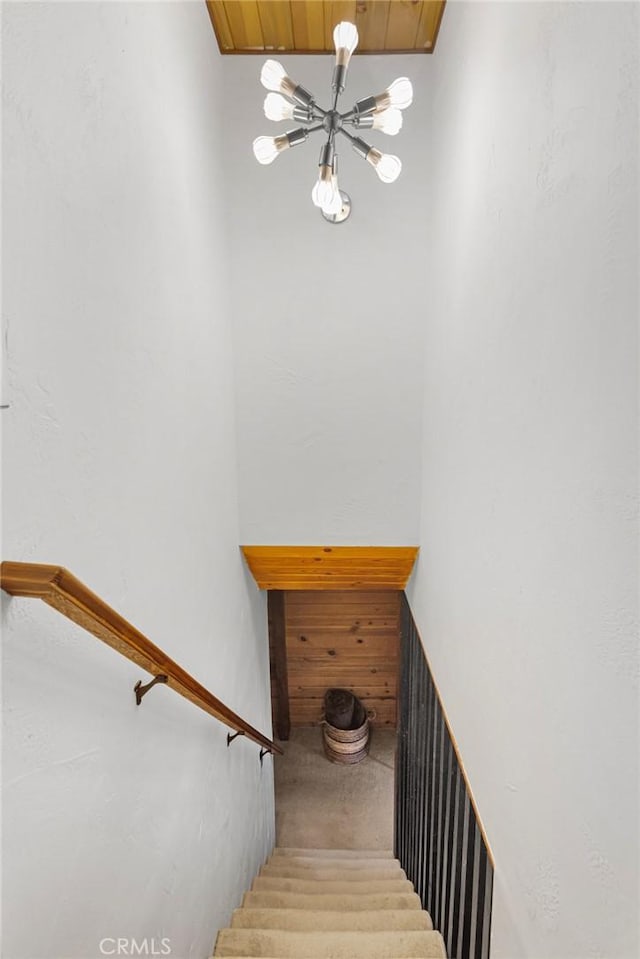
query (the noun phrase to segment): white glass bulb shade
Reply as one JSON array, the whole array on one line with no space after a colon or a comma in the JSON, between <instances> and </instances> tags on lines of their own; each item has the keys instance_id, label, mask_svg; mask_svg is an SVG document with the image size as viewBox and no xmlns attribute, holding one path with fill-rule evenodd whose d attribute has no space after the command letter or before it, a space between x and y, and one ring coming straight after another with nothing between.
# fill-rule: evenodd
<instances>
[{"instance_id":1,"label":"white glass bulb shade","mask_svg":"<svg viewBox=\"0 0 640 959\"><path fill-rule=\"evenodd\" d=\"M395 181L400 174L402 167L400 159L396 155L383 154L375 148L371 148L366 157L367 161L374 167L378 176L383 183L391 183Z\"/></svg>"},{"instance_id":2,"label":"white glass bulb shade","mask_svg":"<svg viewBox=\"0 0 640 959\"><path fill-rule=\"evenodd\" d=\"M332 168L327 165L321 165L318 179L312 190L312 200L315 206L323 208L330 200L333 192L332 181Z\"/></svg>"},{"instance_id":3,"label":"white glass bulb shade","mask_svg":"<svg viewBox=\"0 0 640 959\"><path fill-rule=\"evenodd\" d=\"M332 191L332 195L322 208L323 212L328 215L336 215L341 212L343 204L342 198L338 186L337 177L333 175L331 179Z\"/></svg>"},{"instance_id":4,"label":"white glass bulb shade","mask_svg":"<svg viewBox=\"0 0 640 959\"><path fill-rule=\"evenodd\" d=\"M382 112L373 115L373 129L377 129L388 135L396 135L402 127L403 121L402 114L400 110L396 108L390 108Z\"/></svg>"},{"instance_id":5,"label":"white glass bulb shade","mask_svg":"<svg viewBox=\"0 0 640 959\"><path fill-rule=\"evenodd\" d=\"M320 185L320 181L316 181L312 190L311 196L313 204L317 207L321 208Z\"/></svg>"},{"instance_id":6,"label":"white glass bulb shade","mask_svg":"<svg viewBox=\"0 0 640 959\"><path fill-rule=\"evenodd\" d=\"M336 64L344 66L348 66L351 56L357 46L359 37L356 26L352 23L346 21L342 21L335 26L333 37L336 53Z\"/></svg>"},{"instance_id":7,"label":"white glass bulb shade","mask_svg":"<svg viewBox=\"0 0 640 959\"><path fill-rule=\"evenodd\" d=\"M266 117L271 120L276 122L287 119L293 118L294 105L279 94L271 91L266 97L264 103L264 112Z\"/></svg>"},{"instance_id":8,"label":"white glass bulb shade","mask_svg":"<svg viewBox=\"0 0 640 959\"><path fill-rule=\"evenodd\" d=\"M283 80L287 80L287 75L283 66L277 61L270 59L264 63L261 72L260 79L263 86L267 89L277 92L281 91L283 84Z\"/></svg>"},{"instance_id":9,"label":"white glass bulb shade","mask_svg":"<svg viewBox=\"0 0 640 959\"><path fill-rule=\"evenodd\" d=\"M396 155L383 154L375 168L378 176L383 183L391 183L395 181L400 174L402 167L400 159Z\"/></svg>"},{"instance_id":10,"label":"white glass bulb shade","mask_svg":"<svg viewBox=\"0 0 640 959\"><path fill-rule=\"evenodd\" d=\"M321 165L318 179L312 190L312 200L315 206L320 207L326 214L334 214L339 212L342 208L342 202L338 188L337 181L337 177L333 174L331 166L326 165Z\"/></svg>"},{"instance_id":11,"label":"white glass bulb shade","mask_svg":"<svg viewBox=\"0 0 640 959\"><path fill-rule=\"evenodd\" d=\"M279 141L286 140L286 137L280 137L276 138L272 137L262 136L257 138L253 142L253 151L256 159L260 164L265 165L270 164L284 148Z\"/></svg>"},{"instance_id":12,"label":"white glass bulb shade","mask_svg":"<svg viewBox=\"0 0 640 959\"><path fill-rule=\"evenodd\" d=\"M389 106L402 110L407 108L411 105L413 98L413 89L411 81L407 77L402 77L395 80L388 88L386 92L389 98Z\"/></svg>"}]
</instances>

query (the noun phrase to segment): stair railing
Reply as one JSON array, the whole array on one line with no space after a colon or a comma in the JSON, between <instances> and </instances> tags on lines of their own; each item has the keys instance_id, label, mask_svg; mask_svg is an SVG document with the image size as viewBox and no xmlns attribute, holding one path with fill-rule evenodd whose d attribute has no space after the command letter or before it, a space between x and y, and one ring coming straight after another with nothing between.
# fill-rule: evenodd
<instances>
[{"instance_id":1,"label":"stair railing","mask_svg":"<svg viewBox=\"0 0 640 959\"><path fill-rule=\"evenodd\" d=\"M449 959L489 959L494 862L469 786L407 599L403 595L401 619L401 649L398 697L398 741L396 763L395 852L433 922L444 938Z\"/></svg>"},{"instance_id":2,"label":"stair railing","mask_svg":"<svg viewBox=\"0 0 640 959\"><path fill-rule=\"evenodd\" d=\"M266 753L283 753L279 747L228 707L79 580L63 567L50 565L12 562L2 562L0 570L0 587L13 596L39 598L153 676L153 680L145 685L139 681L134 688L136 703L140 704L144 695L157 683L164 684L236 732L226 736L228 745L238 736L243 736L261 746L260 761Z\"/></svg>"}]
</instances>

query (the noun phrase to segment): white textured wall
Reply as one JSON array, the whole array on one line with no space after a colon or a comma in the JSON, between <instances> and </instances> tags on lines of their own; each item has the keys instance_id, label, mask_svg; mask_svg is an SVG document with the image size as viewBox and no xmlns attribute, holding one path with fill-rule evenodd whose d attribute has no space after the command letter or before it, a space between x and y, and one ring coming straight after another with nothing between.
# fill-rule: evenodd
<instances>
[{"instance_id":1,"label":"white textured wall","mask_svg":"<svg viewBox=\"0 0 640 959\"><path fill-rule=\"evenodd\" d=\"M470 776L497 862L492 959L632 959L638 955L638 778L637 507L638 11L636 4L448 4L433 63L430 250L432 300L424 313L426 330L421 556L410 599Z\"/></svg>"},{"instance_id":2,"label":"white textured wall","mask_svg":"<svg viewBox=\"0 0 640 959\"><path fill-rule=\"evenodd\" d=\"M268 733L270 724L265 608L239 559L232 369L220 161L220 65L204 4L3 4L4 52L3 94L4 312L9 327L4 445L3 558L66 565L239 713ZM136 709L132 689L144 673L40 603L3 596L4 694L3 816L4 954L11 959L95 959L101 937L156 938L168 937L174 957L203 959L273 842L272 761L259 768L258 747L242 739L226 750L226 728L161 686Z\"/></svg>"},{"instance_id":3,"label":"white textured wall","mask_svg":"<svg viewBox=\"0 0 640 959\"><path fill-rule=\"evenodd\" d=\"M425 246L428 221L424 191L426 97L420 92L429 68L428 57L365 57L353 59L343 101L345 110L359 97L378 92L397 76L409 72L416 86L415 104L405 113L405 128L395 138L369 131L362 135L387 152L399 154L405 166L396 184L382 185L371 167L355 154L345 139L339 139L340 181L353 200L352 219L338 226L326 223L311 201L320 148L326 137L320 133L267 166L257 164L250 146L256 135L282 132L296 125L291 122L276 125L264 118L262 105L266 92L259 82L261 58L228 57L222 65L231 106L226 115L225 138L229 188L235 350L237 378L241 535L244 543L413 544L418 537L422 358L422 327L427 294ZM320 104L328 107L332 66L331 57L282 57L282 62L295 79L317 95Z\"/></svg>"}]
</instances>

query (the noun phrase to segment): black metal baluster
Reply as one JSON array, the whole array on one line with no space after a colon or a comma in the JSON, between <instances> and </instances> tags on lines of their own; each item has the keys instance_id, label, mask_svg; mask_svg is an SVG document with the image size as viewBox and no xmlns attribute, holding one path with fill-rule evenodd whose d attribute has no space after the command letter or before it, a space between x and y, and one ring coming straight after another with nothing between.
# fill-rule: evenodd
<instances>
[{"instance_id":1,"label":"black metal baluster","mask_svg":"<svg viewBox=\"0 0 640 959\"><path fill-rule=\"evenodd\" d=\"M401 621L399 657L399 671L397 693L398 697L397 712L398 716L397 721L396 755L395 768L396 777L395 788L395 814L396 818L394 834L394 851L396 858L403 862L402 834L406 813L403 791L404 763L403 740L405 725L406 698L405 687L405 670L404 653L405 643L404 614Z\"/></svg>"},{"instance_id":2,"label":"black metal baluster","mask_svg":"<svg viewBox=\"0 0 640 959\"><path fill-rule=\"evenodd\" d=\"M445 765L446 761L446 731L444 718L439 711L438 720L438 731L439 753L440 759L438 769L438 795L437 802L438 806L437 821L437 860L435 882L436 912L438 928L442 927L442 887L441 880L443 864L443 855L444 839L443 835L444 813L444 795L446 771Z\"/></svg>"},{"instance_id":3,"label":"black metal baluster","mask_svg":"<svg viewBox=\"0 0 640 959\"><path fill-rule=\"evenodd\" d=\"M409 826L407 841L406 860L409 879L414 880L415 825L417 813L415 801L415 764L416 760L415 745L416 713L415 703L416 685L415 669L416 665L416 644L410 622L409 624L409 688L408 692L410 705L410 717L408 733L408 747L409 765L408 778Z\"/></svg>"},{"instance_id":4,"label":"black metal baluster","mask_svg":"<svg viewBox=\"0 0 640 959\"><path fill-rule=\"evenodd\" d=\"M486 866L485 879L484 910L483 908L481 959L489 959L490 947L491 921L493 884L493 868L485 849Z\"/></svg>"},{"instance_id":5,"label":"black metal baluster","mask_svg":"<svg viewBox=\"0 0 640 959\"><path fill-rule=\"evenodd\" d=\"M452 876L451 911L447 943L450 959L454 959L458 954L458 936L460 925L460 908L463 871L463 853L465 825L465 811L466 789L460 768L457 766L456 827L455 844L456 848L455 865L455 871Z\"/></svg>"},{"instance_id":6,"label":"black metal baluster","mask_svg":"<svg viewBox=\"0 0 640 959\"><path fill-rule=\"evenodd\" d=\"M444 900L445 906L443 916L443 928L446 928L450 907L450 878L453 866L453 853L454 847L453 824L455 813L455 774L457 767L457 761L452 741L450 739L450 764L447 787L447 819L445 825L446 868L443 878Z\"/></svg>"},{"instance_id":7,"label":"black metal baluster","mask_svg":"<svg viewBox=\"0 0 640 959\"><path fill-rule=\"evenodd\" d=\"M463 950L464 919L467 887L466 880L467 875L468 853L469 819L472 814L469 797L465 788L463 803L462 826L462 845L461 860L460 893L457 917L457 922L456 957L463 957Z\"/></svg>"},{"instance_id":8,"label":"black metal baluster","mask_svg":"<svg viewBox=\"0 0 640 959\"><path fill-rule=\"evenodd\" d=\"M482 920L482 910L480 906L480 891L481 885L480 881L481 873L481 854L483 847L482 835L476 820L476 827L474 849L474 865L472 883L473 896L472 897L472 910L470 936L470 956L474 959L480 959L479 950L476 950L478 935L478 926Z\"/></svg>"},{"instance_id":9,"label":"black metal baluster","mask_svg":"<svg viewBox=\"0 0 640 959\"><path fill-rule=\"evenodd\" d=\"M478 863L479 869L477 885L476 928L476 936L475 943L472 943L472 952L476 959L482 959L484 918L484 903L486 891L486 873L487 857L486 850L479 831L478 832Z\"/></svg>"},{"instance_id":10,"label":"black metal baluster","mask_svg":"<svg viewBox=\"0 0 640 959\"><path fill-rule=\"evenodd\" d=\"M426 668L425 661L426 686L425 711L424 723L425 727L425 795L424 799L425 811L424 836L424 851L422 869L422 884L423 892L422 899L424 905L428 899L428 882L431 845L430 825L431 805L430 797L433 778L433 769L431 761L433 742L433 731L431 721L435 692L430 674Z\"/></svg>"},{"instance_id":11,"label":"black metal baluster","mask_svg":"<svg viewBox=\"0 0 640 959\"><path fill-rule=\"evenodd\" d=\"M428 892L429 910L433 920L435 909L435 890L437 831L437 799L438 777L438 703L434 685L434 693L429 721L431 726L432 736L432 743L430 760L432 776L430 800L430 849L428 883Z\"/></svg>"},{"instance_id":12,"label":"black metal baluster","mask_svg":"<svg viewBox=\"0 0 640 959\"><path fill-rule=\"evenodd\" d=\"M410 618L407 625L408 629L406 640L406 672L407 710L405 736L405 801L407 813L404 836L405 864L408 860L410 847L410 837L413 813L411 799L411 766L412 758L410 750L410 729L412 721L413 706L412 701L412 676L411 672L412 662L412 649L410 623Z\"/></svg>"},{"instance_id":13,"label":"black metal baluster","mask_svg":"<svg viewBox=\"0 0 640 959\"><path fill-rule=\"evenodd\" d=\"M408 623L406 614L407 610L403 607L400 654L400 681L399 685L400 703L400 716L398 740L397 746L398 752L397 773L398 771L397 794L398 827L396 834L396 855L402 863L406 862L405 834L407 826L406 781L406 733L408 725L408 712L409 706L407 692L408 677L407 648L408 642L407 633Z\"/></svg>"},{"instance_id":14,"label":"black metal baluster","mask_svg":"<svg viewBox=\"0 0 640 959\"><path fill-rule=\"evenodd\" d=\"M414 882L419 896L423 901L424 893L423 862L425 841L424 837L425 815L424 795L426 778L426 758L425 751L426 741L425 712L427 691L424 664L424 657L421 653L418 662L418 676L419 680L418 689L419 699L417 720L418 724L418 740L417 747L419 776L418 781L417 808L418 826L416 840L416 876ZM419 643L419 636L415 638Z\"/></svg>"},{"instance_id":15,"label":"black metal baluster","mask_svg":"<svg viewBox=\"0 0 640 959\"><path fill-rule=\"evenodd\" d=\"M458 829L458 804L460 781L459 769L456 763L453 772L453 780L451 801L452 805L450 822L451 830L451 841L450 864L444 925L442 931L448 955L452 956L452 933L455 892L455 881L458 859L457 833Z\"/></svg>"},{"instance_id":16,"label":"black metal baluster","mask_svg":"<svg viewBox=\"0 0 640 959\"><path fill-rule=\"evenodd\" d=\"M447 793L444 837L445 843L445 866L442 879L444 905L442 923L442 931L447 929L451 904L450 889L450 882L454 864L454 834L455 800L457 761L451 741L449 736L449 761L447 783Z\"/></svg>"},{"instance_id":17,"label":"black metal baluster","mask_svg":"<svg viewBox=\"0 0 640 959\"><path fill-rule=\"evenodd\" d=\"M462 946L462 955L473 959L470 951L473 929L472 930L474 903L474 881L476 836L477 828L475 818L471 808L468 824L467 857L467 863L465 879L465 890L464 923Z\"/></svg>"}]
</instances>

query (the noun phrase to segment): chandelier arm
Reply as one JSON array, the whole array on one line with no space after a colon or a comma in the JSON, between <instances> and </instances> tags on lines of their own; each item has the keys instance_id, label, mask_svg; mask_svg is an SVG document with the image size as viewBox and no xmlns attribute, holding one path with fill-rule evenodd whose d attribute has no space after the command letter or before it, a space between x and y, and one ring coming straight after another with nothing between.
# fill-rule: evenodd
<instances>
[{"instance_id":1,"label":"chandelier arm","mask_svg":"<svg viewBox=\"0 0 640 959\"><path fill-rule=\"evenodd\" d=\"M317 124L317 125L310 127L306 129L307 134L316 132L324 129L324 124L322 123Z\"/></svg>"},{"instance_id":2,"label":"chandelier arm","mask_svg":"<svg viewBox=\"0 0 640 959\"><path fill-rule=\"evenodd\" d=\"M372 129L374 126L374 119L373 115L369 115L361 116L357 115L349 122L357 129Z\"/></svg>"},{"instance_id":3,"label":"chandelier arm","mask_svg":"<svg viewBox=\"0 0 640 959\"><path fill-rule=\"evenodd\" d=\"M343 127L340 127L338 131L346 137L353 142L353 141L357 139L356 137ZM354 121L349 121L352 122Z\"/></svg>"},{"instance_id":4,"label":"chandelier arm","mask_svg":"<svg viewBox=\"0 0 640 959\"><path fill-rule=\"evenodd\" d=\"M331 129L328 134L327 140L323 150L333 152L335 148L334 145L336 131L335 129Z\"/></svg>"},{"instance_id":5,"label":"chandelier arm","mask_svg":"<svg viewBox=\"0 0 640 959\"><path fill-rule=\"evenodd\" d=\"M303 107L309 108L314 104L315 98L313 94L300 85L295 85L288 77L286 78L287 83L283 80L282 92L291 99Z\"/></svg>"},{"instance_id":6,"label":"chandelier arm","mask_svg":"<svg viewBox=\"0 0 640 959\"><path fill-rule=\"evenodd\" d=\"M330 134L327 141L321 149L318 164L319 167L325 166L332 167L335 154L335 150L333 142L333 134Z\"/></svg>"},{"instance_id":7,"label":"chandelier arm","mask_svg":"<svg viewBox=\"0 0 640 959\"><path fill-rule=\"evenodd\" d=\"M370 144L358 137L353 135L343 128L340 131L350 140L354 151L366 160L375 148Z\"/></svg>"}]
</instances>

